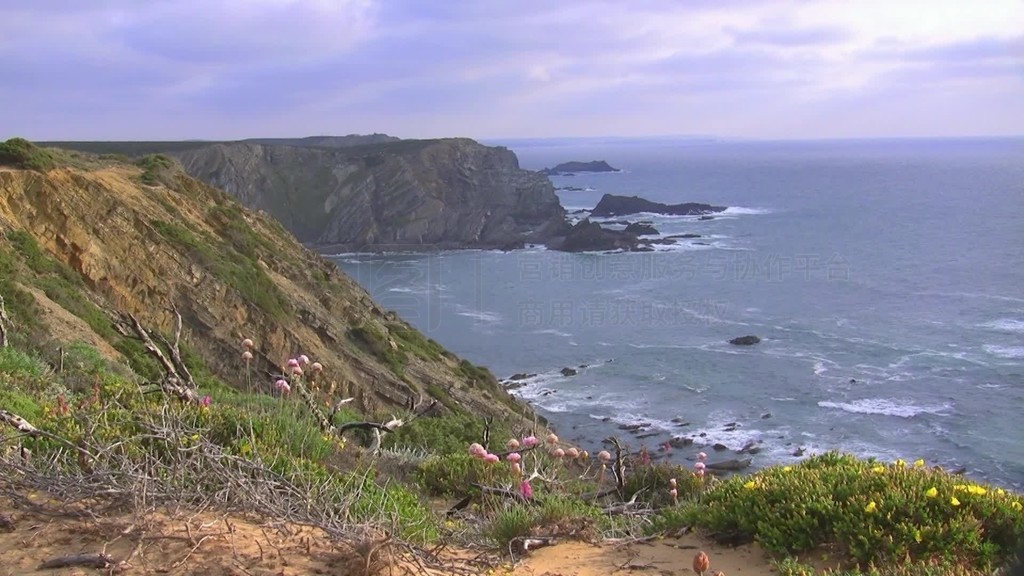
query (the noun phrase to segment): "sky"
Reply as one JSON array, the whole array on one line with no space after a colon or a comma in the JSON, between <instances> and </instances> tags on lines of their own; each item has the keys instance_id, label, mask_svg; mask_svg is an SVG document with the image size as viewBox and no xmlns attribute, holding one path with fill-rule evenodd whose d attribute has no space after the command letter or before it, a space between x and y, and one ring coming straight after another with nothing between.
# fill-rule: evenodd
<instances>
[{"instance_id":1,"label":"sky","mask_svg":"<svg viewBox=\"0 0 1024 576\"><path fill-rule=\"evenodd\" d=\"M585 136L698 135L732 138L835 138L1024 135L1024 0L1 0L0 5L0 139L18 135L34 140L171 140L385 133L405 138L463 136L480 139Z\"/></svg>"}]
</instances>

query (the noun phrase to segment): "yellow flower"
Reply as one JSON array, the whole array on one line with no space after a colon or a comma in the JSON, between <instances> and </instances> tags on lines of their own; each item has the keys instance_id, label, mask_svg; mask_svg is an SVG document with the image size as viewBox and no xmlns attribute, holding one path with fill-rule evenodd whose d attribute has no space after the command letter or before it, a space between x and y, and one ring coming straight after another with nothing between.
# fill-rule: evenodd
<instances>
[{"instance_id":1,"label":"yellow flower","mask_svg":"<svg viewBox=\"0 0 1024 576\"><path fill-rule=\"evenodd\" d=\"M961 504L959 500L954 496L955 497L951 497L950 502L952 506L958 506Z\"/></svg>"},{"instance_id":2,"label":"yellow flower","mask_svg":"<svg viewBox=\"0 0 1024 576\"><path fill-rule=\"evenodd\" d=\"M744 488L749 489L754 489L756 486L756 482L752 480L750 480L744 484Z\"/></svg>"},{"instance_id":3,"label":"yellow flower","mask_svg":"<svg viewBox=\"0 0 1024 576\"><path fill-rule=\"evenodd\" d=\"M914 463L914 467L917 468L922 468L926 465L924 459L917 459Z\"/></svg>"},{"instance_id":4,"label":"yellow flower","mask_svg":"<svg viewBox=\"0 0 1024 576\"><path fill-rule=\"evenodd\" d=\"M917 543L921 543L922 541L922 535L920 530L916 530L914 536L914 538Z\"/></svg>"},{"instance_id":5,"label":"yellow flower","mask_svg":"<svg viewBox=\"0 0 1024 576\"><path fill-rule=\"evenodd\" d=\"M787 466L789 465L782 467L782 471L787 472L792 470L792 466Z\"/></svg>"},{"instance_id":6,"label":"yellow flower","mask_svg":"<svg viewBox=\"0 0 1024 576\"><path fill-rule=\"evenodd\" d=\"M885 470L884 466L879 465L874 467L871 470L875 473L884 473Z\"/></svg>"},{"instance_id":7,"label":"yellow flower","mask_svg":"<svg viewBox=\"0 0 1024 576\"><path fill-rule=\"evenodd\" d=\"M871 501L872 502L869 502L865 508L865 512L871 513L875 512L877 510L877 506L875 502Z\"/></svg>"},{"instance_id":8,"label":"yellow flower","mask_svg":"<svg viewBox=\"0 0 1024 576\"><path fill-rule=\"evenodd\" d=\"M899 467L901 468L905 466L905 461L901 459L897 459L895 462L895 466Z\"/></svg>"},{"instance_id":9,"label":"yellow flower","mask_svg":"<svg viewBox=\"0 0 1024 576\"><path fill-rule=\"evenodd\" d=\"M926 496L933 498L938 496L938 491L935 487L931 487L930 489L925 492Z\"/></svg>"},{"instance_id":10,"label":"yellow flower","mask_svg":"<svg viewBox=\"0 0 1024 576\"><path fill-rule=\"evenodd\" d=\"M975 485L969 486L969 492L973 494L980 495L985 495L988 491L983 487Z\"/></svg>"},{"instance_id":11,"label":"yellow flower","mask_svg":"<svg viewBox=\"0 0 1024 576\"><path fill-rule=\"evenodd\" d=\"M995 492L997 495L1002 496L1006 493L1005 492L1002 488L997 488Z\"/></svg>"},{"instance_id":12,"label":"yellow flower","mask_svg":"<svg viewBox=\"0 0 1024 576\"><path fill-rule=\"evenodd\" d=\"M1021 511L1024 506L1019 501L1015 501L1011 504L1011 508L1017 511Z\"/></svg>"}]
</instances>

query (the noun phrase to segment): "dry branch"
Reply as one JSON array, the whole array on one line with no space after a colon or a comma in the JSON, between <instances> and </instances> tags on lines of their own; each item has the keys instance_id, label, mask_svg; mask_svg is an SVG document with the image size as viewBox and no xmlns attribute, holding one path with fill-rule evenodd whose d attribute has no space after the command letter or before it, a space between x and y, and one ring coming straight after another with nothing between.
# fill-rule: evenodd
<instances>
[{"instance_id":1,"label":"dry branch","mask_svg":"<svg viewBox=\"0 0 1024 576\"><path fill-rule=\"evenodd\" d=\"M104 569L113 566L115 560L110 555L103 553L82 553L64 556L45 561L40 565L39 569L51 569L77 566Z\"/></svg>"},{"instance_id":2,"label":"dry branch","mask_svg":"<svg viewBox=\"0 0 1024 576\"><path fill-rule=\"evenodd\" d=\"M0 409L0 419L16 429L20 432L33 436L39 436L42 432L20 416L6 410Z\"/></svg>"},{"instance_id":3,"label":"dry branch","mask_svg":"<svg viewBox=\"0 0 1024 576\"><path fill-rule=\"evenodd\" d=\"M183 380L173 362L167 358L157 345L153 341L149 334L136 317L131 314L127 314L132 323L132 327L136 335L142 342L147 351L160 362L165 371L165 375L160 384L162 390L166 393L174 396L183 401L194 403L200 402L200 398L193 387L188 385L188 381Z\"/></svg>"},{"instance_id":4,"label":"dry branch","mask_svg":"<svg viewBox=\"0 0 1024 576\"><path fill-rule=\"evenodd\" d=\"M2 295L0 295L0 347L8 347L8 341L7 326L9 322L9 319L6 312L4 300Z\"/></svg>"}]
</instances>

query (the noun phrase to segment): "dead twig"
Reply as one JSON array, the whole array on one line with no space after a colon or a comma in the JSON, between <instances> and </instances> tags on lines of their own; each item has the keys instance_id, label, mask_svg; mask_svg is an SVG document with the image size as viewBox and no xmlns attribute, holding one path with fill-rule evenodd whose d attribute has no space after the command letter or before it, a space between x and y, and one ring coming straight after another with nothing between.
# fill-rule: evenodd
<instances>
[{"instance_id":1,"label":"dead twig","mask_svg":"<svg viewBox=\"0 0 1024 576\"><path fill-rule=\"evenodd\" d=\"M77 566L103 569L113 567L114 561L113 556L103 553L80 553L54 558L43 562L38 569L50 569Z\"/></svg>"}]
</instances>

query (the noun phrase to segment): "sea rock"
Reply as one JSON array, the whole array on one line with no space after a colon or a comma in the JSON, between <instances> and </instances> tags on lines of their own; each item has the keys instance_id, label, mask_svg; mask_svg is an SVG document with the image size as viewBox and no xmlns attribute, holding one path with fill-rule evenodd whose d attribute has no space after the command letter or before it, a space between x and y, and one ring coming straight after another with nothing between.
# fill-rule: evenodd
<instances>
[{"instance_id":1,"label":"sea rock","mask_svg":"<svg viewBox=\"0 0 1024 576\"><path fill-rule=\"evenodd\" d=\"M682 234L679 234L667 236L667 238L676 239L691 239L700 238L701 236L700 234L690 233L686 233Z\"/></svg>"},{"instance_id":2,"label":"sea rock","mask_svg":"<svg viewBox=\"0 0 1024 576\"><path fill-rule=\"evenodd\" d=\"M631 233L638 236L651 235L658 235L661 233L648 222L636 222L634 223L630 223L625 227L624 232Z\"/></svg>"},{"instance_id":3,"label":"sea rock","mask_svg":"<svg viewBox=\"0 0 1024 576\"><path fill-rule=\"evenodd\" d=\"M651 201L635 196L631 197L605 194L591 212L593 217L604 217L642 213L653 213L669 215L701 215L725 211L728 207L699 203L685 203L670 205Z\"/></svg>"},{"instance_id":4,"label":"sea rock","mask_svg":"<svg viewBox=\"0 0 1024 576\"><path fill-rule=\"evenodd\" d=\"M564 237L551 240L546 244L549 249L571 252L605 251L624 250L636 250L641 247L636 235L622 231L616 231L603 228L600 224L591 221L587 218L574 225Z\"/></svg>"},{"instance_id":5,"label":"sea rock","mask_svg":"<svg viewBox=\"0 0 1024 576\"><path fill-rule=\"evenodd\" d=\"M741 470L750 466L752 462L752 458L747 458L743 459L733 459L707 464L707 469L726 471L736 471Z\"/></svg>"},{"instance_id":6,"label":"sea rock","mask_svg":"<svg viewBox=\"0 0 1024 576\"><path fill-rule=\"evenodd\" d=\"M510 381L517 381L524 380L528 378L536 376L536 374L524 373L515 373L507 379Z\"/></svg>"},{"instance_id":7,"label":"sea rock","mask_svg":"<svg viewBox=\"0 0 1024 576\"><path fill-rule=\"evenodd\" d=\"M694 442L692 438L688 437L675 437L668 441L671 447L675 448L679 448L691 446Z\"/></svg>"},{"instance_id":8,"label":"sea rock","mask_svg":"<svg viewBox=\"0 0 1024 576\"><path fill-rule=\"evenodd\" d=\"M715 443L712 447L713 449L717 451L721 451L728 450L727 446L721 443Z\"/></svg>"},{"instance_id":9,"label":"sea rock","mask_svg":"<svg viewBox=\"0 0 1024 576\"><path fill-rule=\"evenodd\" d=\"M576 161L572 161L559 164L552 168L546 168L539 171L542 175L567 175L588 172L594 173L607 172L618 172L621 171L609 165L606 161L600 160L586 162Z\"/></svg>"},{"instance_id":10,"label":"sea rock","mask_svg":"<svg viewBox=\"0 0 1024 576\"><path fill-rule=\"evenodd\" d=\"M560 373L564 376L574 376L578 374L577 370L573 368L566 367L562 369L561 369Z\"/></svg>"},{"instance_id":11,"label":"sea rock","mask_svg":"<svg viewBox=\"0 0 1024 576\"><path fill-rule=\"evenodd\" d=\"M747 335L745 336L737 337L730 340L729 343L734 345L738 345L745 346L754 345L760 342L761 340L758 336L752 335Z\"/></svg>"}]
</instances>

